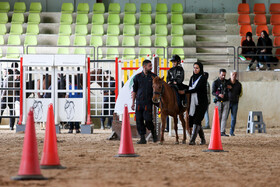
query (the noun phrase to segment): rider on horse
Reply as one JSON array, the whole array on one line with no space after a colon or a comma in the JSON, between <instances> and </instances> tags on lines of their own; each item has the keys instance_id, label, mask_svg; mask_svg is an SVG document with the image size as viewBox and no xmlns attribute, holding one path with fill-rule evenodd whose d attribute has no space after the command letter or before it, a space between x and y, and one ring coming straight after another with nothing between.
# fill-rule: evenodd
<instances>
[{"instance_id":1,"label":"rider on horse","mask_svg":"<svg viewBox=\"0 0 280 187\"><path fill-rule=\"evenodd\" d=\"M182 66L181 65L181 58L177 55L173 55L171 59L169 60L173 63L173 67L168 71L167 79L167 83L172 86L172 87L176 89L176 91L181 90L188 90L188 86L183 84L184 78L184 70ZM183 107L187 107L187 98L185 94L179 94L180 104L181 102Z\"/></svg>"}]
</instances>

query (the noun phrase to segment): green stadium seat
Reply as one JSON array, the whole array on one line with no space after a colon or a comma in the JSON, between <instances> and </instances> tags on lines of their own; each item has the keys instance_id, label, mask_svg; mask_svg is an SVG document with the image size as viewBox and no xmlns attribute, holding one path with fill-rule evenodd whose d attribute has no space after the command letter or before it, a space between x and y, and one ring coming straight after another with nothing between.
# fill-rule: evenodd
<instances>
[{"instance_id":1,"label":"green stadium seat","mask_svg":"<svg viewBox=\"0 0 280 187\"><path fill-rule=\"evenodd\" d=\"M119 14L121 10L120 8L120 4L118 3L110 3L109 6L108 13L110 14L111 13L115 14Z\"/></svg>"},{"instance_id":2,"label":"green stadium seat","mask_svg":"<svg viewBox=\"0 0 280 187\"><path fill-rule=\"evenodd\" d=\"M109 14L108 19L108 24L112 24L119 25L120 23L120 18L119 14Z\"/></svg>"},{"instance_id":3,"label":"green stadium seat","mask_svg":"<svg viewBox=\"0 0 280 187\"><path fill-rule=\"evenodd\" d=\"M135 25L136 23L136 18L134 14L125 14L123 20L123 24L128 24Z\"/></svg>"},{"instance_id":4,"label":"green stadium seat","mask_svg":"<svg viewBox=\"0 0 280 187\"><path fill-rule=\"evenodd\" d=\"M138 46L152 46L151 39L149 36L141 36L139 37Z\"/></svg>"},{"instance_id":5,"label":"green stadium seat","mask_svg":"<svg viewBox=\"0 0 280 187\"><path fill-rule=\"evenodd\" d=\"M0 23L2 24L6 24L8 22L8 18L7 13L0 13Z\"/></svg>"},{"instance_id":6,"label":"green stadium seat","mask_svg":"<svg viewBox=\"0 0 280 187\"><path fill-rule=\"evenodd\" d=\"M151 38L148 36L141 36L139 37L138 46L142 47L140 46L152 46ZM149 48L140 48L139 52L139 56L141 57L145 57L144 58L148 55L147 54L151 55L151 49Z\"/></svg>"},{"instance_id":7,"label":"green stadium seat","mask_svg":"<svg viewBox=\"0 0 280 187\"><path fill-rule=\"evenodd\" d=\"M27 54L36 54L36 47L28 47L27 49L27 46L32 45L37 45L37 37L35 36L27 36L25 37L24 46L24 53Z\"/></svg>"},{"instance_id":8,"label":"green stadium seat","mask_svg":"<svg viewBox=\"0 0 280 187\"><path fill-rule=\"evenodd\" d=\"M179 47L179 46L182 47L184 46L184 42L183 37L175 36L177 37L172 37L171 42L171 46L174 47L172 46Z\"/></svg>"},{"instance_id":9,"label":"green stadium seat","mask_svg":"<svg viewBox=\"0 0 280 187\"><path fill-rule=\"evenodd\" d=\"M119 43L118 36L108 36L106 42L106 46L119 46Z\"/></svg>"},{"instance_id":10,"label":"green stadium seat","mask_svg":"<svg viewBox=\"0 0 280 187\"><path fill-rule=\"evenodd\" d=\"M19 47L8 47L7 49L7 53L6 57L9 58L19 58L20 52ZM10 35L8 39L8 45L16 45L20 46L21 44L20 36L18 35Z\"/></svg>"},{"instance_id":11,"label":"green stadium seat","mask_svg":"<svg viewBox=\"0 0 280 187\"><path fill-rule=\"evenodd\" d=\"M120 32L119 25L108 25L107 31L107 35L109 36L113 36L111 35L115 36L120 34Z\"/></svg>"},{"instance_id":12,"label":"green stadium seat","mask_svg":"<svg viewBox=\"0 0 280 187\"><path fill-rule=\"evenodd\" d=\"M95 25L99 25L104 24L104 15L102 14L93 14L92 17L92 24Z\"/></svg>"},{"instance_id":13,"label":"green stadium seat","mask_svg":"<svg viewBox=\"0 0 280 187\"><path fill-rule=\"evenodd\" d=\"M9 2L0 2L0 12L5 12L6 13L10 11L10 6Z\"/></svg>"},{"instance_id":14,"label":"green stadium seat","mask_svg":"<svg viewBox=\"0 0 280 187\"><path fill-rule=\"evenodd\" d=\"M80 14L88 14L89 12L89 7L88 3L79 3L77 9L77 13Z\"/></svg>"},{"instance_id":15,"label":"green stadium seat","mask_svg":"<svg viewBox=\"0 0 280 187\"><path fill-rule=\"evenodd\" d=\"M183 23L183 15L181 14L173 14L171 17L171 24L176 24L183 25L184 21Z\"/></svg>"},{"instance_id":16,"label":"green stadium seat","mask_svg":"<svg viewBox=\"0 0 280 187\"><path fill-rule=\"evenodd\" d=\"M166 37L164 36L159 36L155 38L155 42L154 45L156 47L166 47L168 46L168 42ZM162 48L158 48L157 50L156 48L156 53L159 57L163 58L164 56L164 49ZM167 55L167 51L165 51L165 56Z\"/></svg>"},{"instance_id":17,"label":"green stadium seat","mask_svg":"<svg viewBox=\"0 0 280 187\"><path fill-rule=\"evenodd\" d=\"M168 22L167 15L165 14L156 14L155 20L155 24L162 24L166 25Z\"/></svg>"},{"instance_id":18,"label":"green stadium seat","mask_svg":"<svg viewBox=\"0 0 280 187\"><path fill-rule=\"evenodd\" d=\"M136 30L134 25L124 25L123 30L123 35L126 36L135 36L136 34Z\"/></svg>"},{"instance_id":19,"label":"green stadium seat","mask_svg":"<svg viewBox=\"0 0 280 187\"><path fill-rule=\"evenodd\" d=\"M88 15L86 14L77 14L76 20L76 24L79 25L84 25L88 24Z\"/></svg>"},{"instance_id":20,"label":"green stadium seat","mask_svg":"<svg viewBox=\"0 0 280 187\"><path fill-rule=\"evenodd\" d=\"M82 36L89 34L88 33L87 25L76 25L75 30L75 35L81 35L79 36L83 35Z\"/></svg>"},{"instance_id":21,"label":"green stadium seat","mask_svg":"<svg viewBox=\"0 0 280 187\"><path fill-rule=\"evenodd\" d=\"M97 47L99 46L103 46L102 37L100 36L92 36L90 40L90 46L94 46L95 48L95 58L97 58ZM100 48L98 48L98 59L101 59L102 57L102 49ZM93 48L91 51L92 55L93 53Z\"/></svg>"},{"instance_id":22,"label":"green stadium seat","mask_svg":"<svg viewBox=\"0 0 280 187\"><path fill-rule=\"evenodd\" d=\"M14 5L14 13L22 13L26 12L26 7L25 2L15 2Z\"/></svg>"},{"instance_id":23,"label":"green stadium seat","mask_svg":"<svg viewBox=\"0 0 280 187\"><path fill-rule=\"evenodd\" d=\"M133 36L125 36L122 41L122 46L135 46L135 40Z\"/></svg>"},{"instance_id":24,"label":"green stadium seat","mask_svg":"<svg viewBox=\"0 0 280 187\"><path fill-rule=\"evenodd\" d=\"M22 24L13 24L15 23L11 24L10 33L10 35L21 35L23 32Z\"/></svg>"},{"instance_id":25,"label":"green stadium seat","mask_svg":"<svg viewBox=\"0 0 280 187\"><path fill-rule=\"evenodd\" d=\"M68 36L60 36L58 37L57 46L69 46L70 44L70 37ZM63 48L61 47L59 48L58 49L58 54L69 54L69 48L63 47Z\"/></svg>"},{"instance_id":26,"label":"green stadium seat","mask_svg":"<svg viewBox=\"0 0 280 187\"><path fill-rule=\"evenodd\" d=\"M106 46L119 46L119 43L118 36L108 36L106 42ZM118 48L107 48L106 57L108 59L113 59L117 56L119 56Z\"/></svg>"},{"instance_id":27,"label":"green stadium seat","mask_svg":"<svg viewBox=\"0 0 280 187\"><path fill-rule=\"evenodd\" d=\"M12 15L12 19L11 23L16 23L20 24L24 23L24 14L22 13L15 13Z\"/></svg>"},{"instance_id":28,"label":"green stadium seat","mask_svg":"<svg viewBox=\"0 0 280 187\"><path fill-rule=\"evenodd\" d=\"M68 25L73 23L73 21L72 14L61 14L60 21L61 26L63 24L64 24Z\"/></svg>"},{"instance_id":29,"label":"green stadium seat","mask_svg":"<svg viewBox=\"0 0 280 187\"><path fill-rule=\"evenodd\" d=\"M70 36L72 33L71 25L60 25L59 30L59 35L61 35Z\"/></svg>"},{"instance_id":30,"label":"green stadium seat","mask_svg":"<svg viewBox=\"0 0 280 187\"><path fill-rule=\"evenodd\" d=\"M96 14L104 14L105 12L105 8L104 3L94 3L93 6L93 13Z\"/></svg>"},{"instance_id":31,"label":"green stadium seat","mask_svg":"<svg viewBox=\"0 0 280 187\"><path fill-rule=\"evenodd\" d=\"M6 26L5 24L0 24L0 35L5 35L7 31Z\"/></svg>"},{"instance_id":32,"label":"green stadium seat","mask_svg":"<svg viewBox=\"0 0 280 187\"><path fill-rule=\"evenodd\" d=\"M152 12L152 8L150 3L141 3L140 10L141 14L145 13L146 14L151 14Z\"/></svg>"},{"instance_id":33,"label":"green stadium seat","mask_svg":"<svg viewBox=\"0 0 280 187\"><path fill-rule=\"evenodd\" d=\"M30 6L29 13L41 13L42 9L42 6L40 2L31 2Z\"/></svg>"},{"instance_id":34,"label":"green stadium seat","mask_svg":"<svg viewBox=\"0 0 280 187\"><path fill-rule=\"evenodd\" d=\"M156 13L159 14L167 14L168 10L167 5L164 3L157 3L156 8Z\"/></svg>"},{"instance_id":35,"label":"green stadium seat","mask_svg":"<svg viewBox=\"0 0 280 187\"><path fill-rule=\"evenodd\" d=\"M104 31L103 24L101 25L92 25L91 30L91 35L100 36L104 35Z\"/></svg>"},{"instance_id":36,"label":"green stadium seat","mask_svg":"<svg viewBox=\"0 0 280 187\"><path fill-rule=\"evenodd\" d=\"M74 7L72 3L63 3L61 7L61 12L64 13L71 13L72 14L74 10Z\"/></svg>"},{"instance_id":37,"label":"green stadium seat","mask_svg":"<svg viewBox=\"0 0 280 187\"><path fill-rule=\"evenodd\" d=\"M171 36L183 36L184 34L183 26L181 25L172 25L171 30Z\"/></svg>"},{"instance_id":38,"label":"green stadium seat","mask_svg":"<svg viewBox=\"0 0 280 187\"><path fill-rule=\"evenodd\" d=\"M186 58L184 56L184 52L183 48L173 48L171 53L173 54L171 55L175 55L175 54L179 55L182 60Z\"/></svg>"},{"instance_id":39,"label":"green stadium seat","mask_svg":"<svg viewBox=\"0 0 280 187\"><path fill-rule=\"evenodd\" d=\"M38 24L28 24L27 26L26 35L38 35L39 33L39 28Z\"/></svg>"},{"instance_id":40,"label":"green stadium seat","mask_svg":"<svg viewBox=\"0 0 280 187\"><path fill-rule=\"evenodd\" d=\"M126 3L124 9L124 11L125 13L134 14L136 13L136 7L135 3Z\"/></svg>"},{"instance_id":41,"label":"green stadium seat","mask_svg":"<svg viewBox=\"0 0 280 187\"><path fill-rule=\"evenodd\" d=\"M125 48L123 51L123 58L126 59L135 59L135 48ZM135 40L133 36L127 36L125 37L124 37L122 42L122 46L135 46Z\"/></svg>"},{"instance_id":42,"label":"green stadium seat","mask_svg":"<svg viewBox=\"0 0 280 187\"><path fill-rule=\"evenodd\" d=\"M168 34L167 26L165 25L156 25L155 31L155 35L158 36L167 36Z\"/></svg>"},{"instance_id":43,"label":"green stadium seat","mask_svg":"<svg viewBox=\"0 0 280 187\"><path fill-rule=\"evenodd\" d=\"M86 46L87 42L86 41L86 37L84 36L75 36L74 42L74 46ZM86 49L84 48L75 48L74 53L75 54L86 54Z\"/></svg>"},{"instance_id":44,"label":"green stadium seat","mask_svg":"<svg viewBox=\"0 0 280 187\"><path fill-rule=\"evenodd\" d=\"M28 16L28 23L39 24L40 22L40 14L38 13L30 13Z\"/></svg>"},{"instance_id":45,"label":"green stadium seat","mask_svg":"<svg viewBox=\"0 0 280 187\"><path fill-rule=\"evenodd\" d=\"M151 26L149 25L140 25L139 30L139 35L142 36L151 36L152 34Z\"/></svg>"},{"instance_id":46,"label":"green stadium seat","mask_svg":"<svg viewBox=\"0 0 280 187\"><path fill-rule=\"evenodd\" d=\"M139 19L139 23L140 25L142 24L145 25L143 24L147 25L151 25L152 21L151 15L149 14L141 14Z\"/></svg>"},{"instance_id":47,"label":"green stadium seat","mask_svg":"<svg viewBox=\"0 0 280 187\"><path fill-rule=\"evenodd\" d=\"M183 5L180 3L173 3L171 9L171 13L174 14L182 14L183 12Z\"/></svg>"}]
</instances>

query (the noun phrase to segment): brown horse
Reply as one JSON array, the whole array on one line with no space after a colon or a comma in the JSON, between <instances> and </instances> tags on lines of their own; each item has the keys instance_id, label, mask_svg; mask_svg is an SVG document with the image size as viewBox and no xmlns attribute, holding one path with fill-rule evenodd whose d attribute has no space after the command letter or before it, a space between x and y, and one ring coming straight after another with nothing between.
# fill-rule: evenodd
<instances>
[{"instance_id":1,"label":"brown horse","mask_svg":"<svg viewBox=\"0 0 280 187\"><path fill-rule=\"evenodd\" d=\"M169 115L173 117L174 121L174 128L176 136L176 144L179 144L178 129L178 120L177 116L179 115L180 120L182 124L183 130L183 139L182 143L185 144L186 142L186 130L187 128L189 134L191 132L190 131L188 123L188 110L186 110L190 107L185 107L181 109L178 106L177 101L177 97L174 89L166 83L163 79L164 78L155 77L153 80L153 97L152 99L154 103L159 103L159 106L161 110L161 114L162 130L160 142L162 144L164 140L164 133L166 122L166 117ZM186 121L184 118L184 112L186 112ZM189 105L190 98L188 93L188 103Z\"/></svg>"}]
</instances>

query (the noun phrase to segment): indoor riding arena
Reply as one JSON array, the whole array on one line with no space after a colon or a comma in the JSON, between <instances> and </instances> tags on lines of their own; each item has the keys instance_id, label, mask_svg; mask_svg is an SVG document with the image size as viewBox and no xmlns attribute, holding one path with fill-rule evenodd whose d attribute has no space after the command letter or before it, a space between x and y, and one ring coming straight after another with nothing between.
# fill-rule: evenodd
<instances>
[{"instance_id":1,"label":"indoor riding arena","mask_svg":"<svg viewBox=\"0 0 280 187\"><path fill-rule=\"evenodd\" d=\"M280 186L280 111L279 107L280 79L280 0L223 0L183 0L165 1L161 0L141 1L103 0L89 1L66 0L60 1L26 0L22 1L10 0L0 0L0 93L1 97L0 136L0 186L142 186L154 187L164 186ZM188 89L177 86L177 79L170 79L173 69ZM197 112L203 105L207 106L203 112L203 121L195 123ZM204 79L206 86L201 89L197 88ZM141 107L144 102L153 103L144 107L142 114ZM201 94L208 98L201 104ZM183 69L183 74L177 73L178 68ZM175 107L171 110L165 107L170 105Z\"/></svg>"}]
</instances>

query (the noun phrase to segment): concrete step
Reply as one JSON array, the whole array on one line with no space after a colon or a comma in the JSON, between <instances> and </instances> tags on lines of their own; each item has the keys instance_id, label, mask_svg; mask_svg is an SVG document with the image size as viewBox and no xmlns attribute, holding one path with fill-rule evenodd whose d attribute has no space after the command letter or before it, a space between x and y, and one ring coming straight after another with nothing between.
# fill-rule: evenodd
<instances>
[{"instance_id":1,"label":"concrete step","mask_svg":"<svg viewBox=\"0 0 280 187\"><path fill-rule=\"evenodd\" d=\"M221 24L225 24L225 20L223 19L196 19L195 22L197 24L208 24L212 25Z\"/></svg>"},{"instance_id":2,"label":"concrete step","mask_svg":"<svg viewBox=\"0 0 280 187\"><path fill-rule=\"evenodd\" d=\"M196 46L201 46L199 47L208 46L227 46L227 42L226 41L222 42L219 42L215 41L217 42L209 41L196 41Z\"/></svg>"},{"instance_id":3,"label":"concrete step","mask_svg":"<svg viewBox=\"0 0 280 187\"><path fill-rule=\"evenodd\" d=\"M226 35L226 31L222 30L196 30L196 35L218 35L216 34L221 35Z\"/></svg>"},{"instance_id":4,"label":"concrete step","mask_svg":"<svg viewBox=\"0 0 280 187\"><path fill-rule=\"evenodd\" d=\"M196 24L196 30L211 30L218 31L216 30L226 31L226 26L223 24L217 24L213 25L207 24Z\"/></svg>"},{"instance_id":5,"label":"concrete step","mask_svg":"<svg viewBox=\"0 0 280 187\"><path fill-rule=\"evenodd\" d=\"M205 54L209 53L222 54L228 53L229 49L228 51L228 48L212 48L198 47L196 51L198 52L196 53L207 53Z\"/></svg>"},{"instance_id":6,"label":"concrete step","mask_svg":"<svg viewBox=\"0 0 280 187\"><path fill-rule=\"evenodd\" d=\"M212 13L210 14L196 14L196 19L225 19L225 18L224 14L218 14Z\"/></svg>"},{"instance_id":7,"label":"concrete step","mask_svg":"<svg viewBox=\"0 0 280 187\"><path fill-rule=\"evenodd\" d=\"M226 35L197 35L196 40L197 41L203 41L207 42L205 41L212 42L220 42L218 43L223 42L227 42L227 38Z\"/></svg>"}]
</instances>

